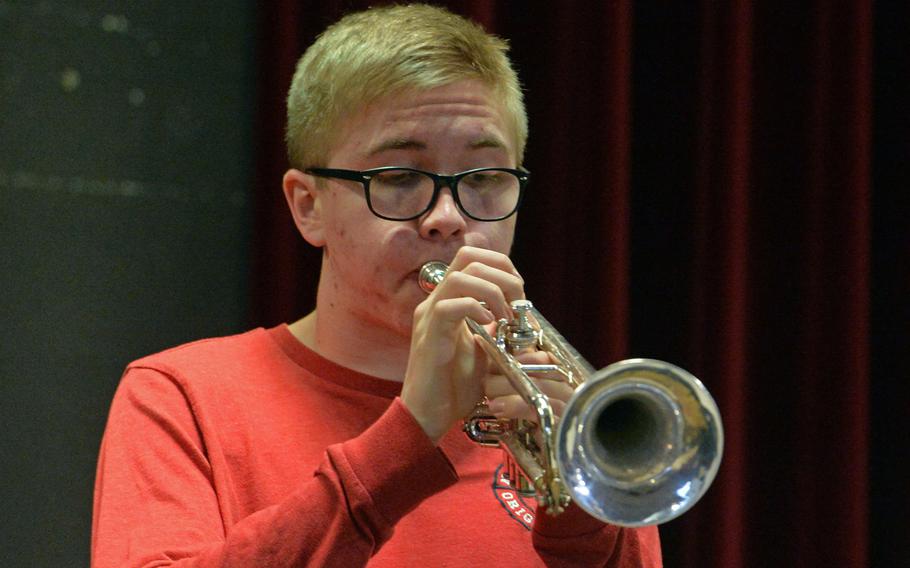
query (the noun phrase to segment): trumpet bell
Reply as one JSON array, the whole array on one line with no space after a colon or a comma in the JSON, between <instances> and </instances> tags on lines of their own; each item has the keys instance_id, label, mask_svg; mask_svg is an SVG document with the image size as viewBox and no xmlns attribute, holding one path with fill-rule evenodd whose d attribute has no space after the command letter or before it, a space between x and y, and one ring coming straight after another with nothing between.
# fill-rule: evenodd
<instances>
[{"instance_id":1,"label":"trumpet bell","mask_svg":"<svg viewBox=\"0 0 910 568\"><path fill-rule=\"evenodd\" d=\"M666 362L649 359L631 359L615 363L595 373L576 389L564 411L557 429L555 448L561 478L574 501L591 515L610 523L632 527L664 523L686 512L707 490L718 472L723 447L723 429L716 403L699 380L685 370Z\"/></svg>"}]
</instances>

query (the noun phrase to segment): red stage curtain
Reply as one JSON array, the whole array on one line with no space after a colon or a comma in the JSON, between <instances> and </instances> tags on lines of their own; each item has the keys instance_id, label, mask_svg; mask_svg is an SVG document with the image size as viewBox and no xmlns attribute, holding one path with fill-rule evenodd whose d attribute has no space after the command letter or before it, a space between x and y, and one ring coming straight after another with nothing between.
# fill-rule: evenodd
<instances>
[{"instance_id":1,"label":"red stage curtain","mask_svg":"<svg viewBox=\"0 0 910 568\"><path fill-rule=\"evenodd\" d=\"M872 558L888 566L905 539L877 530L907 527L895 512L877 524L870 520L870 462L889 468L902 449L872 453L872 286L878 273L888 302L910 292L907 270L873 267L873 160L873 14L871 0L812 4L733 2L652 6L625 0L610 2L508 3L463 0L441 3L509 39L526 91L532 131L525 165L534 173L513 256L528 283L528 295L569 340L597 366L628 356L651 356L675 361L700 376L718 400L726 426L726 453L719 476L709 495L687 515L663 527L667 567L868 566ZM369 2L283 1L260 5L261 28L252 322L261 326L294 319L312 309L320 259L294 231L280 192L280 178L286 166L283 144L284 99L296 59L318 32L346 11L366 7ZM906 223L896 214L879 218L902 232L876 238L897 247L907 265ZM885 401L888 419L905 414L905 406ZM881 382L879 398L899 392ZM897 475L876 477L896 486Z\"/></svg>"}]
</instances>

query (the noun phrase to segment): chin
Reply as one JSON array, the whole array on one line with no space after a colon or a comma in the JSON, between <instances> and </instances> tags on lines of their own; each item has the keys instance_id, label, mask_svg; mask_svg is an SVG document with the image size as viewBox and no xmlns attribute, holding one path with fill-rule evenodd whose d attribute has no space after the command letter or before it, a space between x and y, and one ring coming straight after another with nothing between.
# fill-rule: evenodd
<instances>
[{"instance_id":1,"label":"chin","mask_svg":"<svg viewBox=\"0 0 910 568\"><path fill-rule=\"evenodd\" d=\"M422 291L418 290L420 296L415 296L408 293L394 301L387 303L384 307L384 315L377 314L378 318L383 320L382 325L392 333L402 337L410 339L412 331L414 316L414 312L417 306L426 296Z\"/></svg>"},{"instance_id":2,"label":"chin","mask_svg":"<svg viewBox=\"0 0 910 568\"><path fill-rule=\"evenodd\" d=\"M413 312L408 312L406 313L401 313L385 322L385 326L389 332L394 334L402 338L410 340L412 334L413 320Z\"/></svg>"}]
</instances>

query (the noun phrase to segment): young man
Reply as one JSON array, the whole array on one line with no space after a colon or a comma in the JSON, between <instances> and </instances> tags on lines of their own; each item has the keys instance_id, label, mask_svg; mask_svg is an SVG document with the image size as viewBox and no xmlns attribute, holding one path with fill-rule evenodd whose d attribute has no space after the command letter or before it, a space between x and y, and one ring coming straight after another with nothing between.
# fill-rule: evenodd
<instances>
[{"instance_id":1,"label":"young man","mask_svg":"<svg viewBox=\"0 0 910 568\"><path fill-rule=\"evenodd\" d=\"M625 529L598 522L573 505L557 518L540 511L501 482L501 453L473 445L454 427L485 395L497 416L526 416L524 403L489 363L463 321L468 317L484 325L510 315L509 301L523 298L523 282L508 257L526 173L520 169L527 130L520 89L503 42L444 10L425 5L374 9L346 17L326 31L301 59L288 97L288 144L292 167L282 180L290 211L304 239L324 252L315 311L291 325L187 345L134 362L128 367L114 401L99 460L93 533L93 566L299 566L457 566L498 565L661 566L657 528ZM418 270L429 259L450 263L448 276L428 297L417 284ZM567 386L541 382L558 406L570 393ZM530 353L525 360L540 360L546 354Z\"/></svg>"}]
</instances>

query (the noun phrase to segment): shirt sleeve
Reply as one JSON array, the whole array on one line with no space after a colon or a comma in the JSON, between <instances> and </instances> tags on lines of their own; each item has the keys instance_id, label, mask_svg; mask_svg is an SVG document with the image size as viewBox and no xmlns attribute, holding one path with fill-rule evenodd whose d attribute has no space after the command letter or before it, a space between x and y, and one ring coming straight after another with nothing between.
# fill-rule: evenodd
<instances>
[{"instance_id":1,"label":"shirt sleeve","mask_svg":"<svg viewBox=\"0 0 910 568\"><path fill-rule=\"evenodd\" d=\"M396 399L379 419L358 437L329 447L313 476L304 480L282 501L255 513L231 526L225 526L220 513L212 471L190 400L180 383L165 373L145 368L128 370L115 395L101 447L95 486L92 543L93 568L169 566L362 566L390 537L398 520L431 495L458 481L453 466L425 435L406 408Z\"/></svg>"},{"instance_id":2,"label":"shirt sleeve","mask_svg":"<svg viewBox=\"0 0 910 568\"><path fill-rule=\"evenodd\" d=\"M542 509L538 511L533 528L532 541L535 549L548 567L579 567L602 566L606 568L662 568L662 560L658 530L656 526L636 528L621 527L605 523L589 515L572 502L559 516L552 516ZM607 559L595 563L591 559Z\"/></svg>"}]
</instances>

